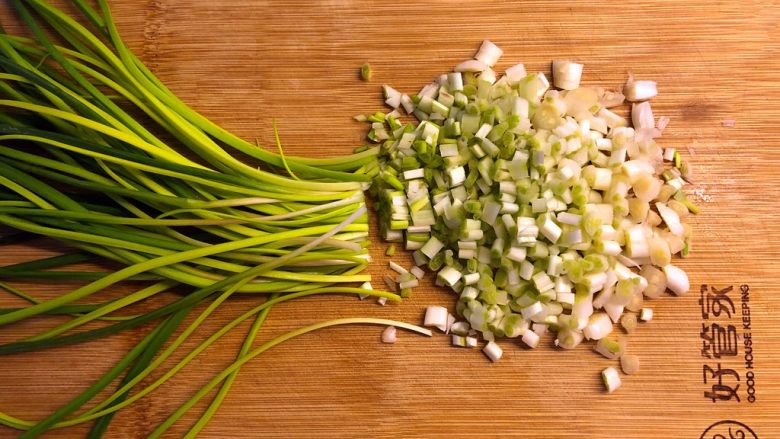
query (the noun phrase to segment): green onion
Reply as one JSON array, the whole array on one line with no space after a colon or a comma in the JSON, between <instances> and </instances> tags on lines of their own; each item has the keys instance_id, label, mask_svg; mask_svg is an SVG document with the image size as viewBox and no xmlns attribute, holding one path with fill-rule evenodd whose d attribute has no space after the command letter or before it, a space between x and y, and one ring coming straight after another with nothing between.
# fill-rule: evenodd
<instances>
[{"instance_id":1,"label":"green onion","mask_svg":"<svg viewBox=\"0 0 780 439\"><path fill-rule=\"evenodd\" d=\"M318 294L368 294L383 300L400 300L399 295L352 286L371 279L360 272L368 265L368 220L363 191L380 172L389 182L397 181L401 166L391 172L377 166L378 147L364 147L347 156L328 158L295 157L284 153L274 120L273 127L277 154L229 133L182 102L129 50L119 35L106 1L98 0L96 8L83 0L72 1L85 20L74 18L43 0L12 0L12 5L34 38L16 37L0 31L0 224L16 231L0 238L0 246L23 241L32 236L51 237L74 249L74 253L0 268L0 278L8 281L33 277L40 280L90 282L44 302L4 283L0 286L30 305L0 310L0 326L53 315L67 318L26 339L0 345L0 355L57 347L97 339L152 323L158 327L94 384L51 415L35 423L0 413L0 423L28 431L21 437L32 437L48 430L98 419L89 434L96 438L106 432L114 413L150 393L240 322L256 317L233 369L218 380L223 387L189 435L194 437L215 413L242 364L261 352L251 346L272 304ZM210 336L152 384L141 387L142 380L161 367L222 303L239 293L270 295L263 302ZM107 301L100 296L116 284L130 280L146 282L130 294ZM107 262L121 266L116 271L72 272L66 266L84 261ZM73 414L121 375L119 389L82 414ZM165 342L194 306L202 310L170 344ZM395 116L377 112L366 120L405 130ZM300 334L336 323L388 323L368 319L331 322L304 328ZM431 210L421 202L409 219L426 215ZM147 306L141 314L129 315L127 308L140 304ZM398 230L407 228L408 220L400 219L394 224ZM381 126L375 132L376 139L389 136ZM188 293L177 297L166 293L173 288ZM238 152L250 158L246 163L233 158ZM83 329L103 319L110 323ZM393 102L403 100L393 92Z\"/></svg>"},{"instance_id":2,"label":"green onion","mask_svg":"<svg viewBox=\"0 0 780 439\"><path fill-rule=\"evenodd\" d=\"M365 81L370 81L372 76L372 69L369 63L365 63L361 66L360 73L361 79Z\"/></svg>"}]
</instances>

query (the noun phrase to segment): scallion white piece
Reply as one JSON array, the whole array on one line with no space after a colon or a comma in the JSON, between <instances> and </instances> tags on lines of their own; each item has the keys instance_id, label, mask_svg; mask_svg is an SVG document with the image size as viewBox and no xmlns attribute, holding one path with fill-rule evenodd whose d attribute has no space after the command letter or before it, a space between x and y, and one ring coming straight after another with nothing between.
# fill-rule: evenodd
<instances>
[{"instance_id":1,"label":"scallion white piece","mask_svg":"<svg viewBox=\"0 0 780 439\"><path fill-rule=\"evenodd\" d=\"M398 91L391 87L387 85L383 85L384 95L385 99L385 103L392 108L396 108L400 106L401 102L402 94Z\"/></svg>"},{"instance_id":2,"label":"scallion white piece","mask_svg":"<svg viewBox=\"0 0 780 439\"><path fill-rule=\"evenodd\" d=\"M421 280L423 279L425 275L425 271L418 266L414 266L410 268L409 272L413 275L418 279Z\"/></svg>"},{"instance_id":3,"label":"scallion white piece","mask_svg":"<svg viewBox=\"0 0 780 439\"><path fill-rule=\"evenodd\" d=\"M470 328L468 323L466 322L456 322L451 325L450 330L452 333L465 336L468 335L469 331Z\"/></svg>"},{"instance_id":4,"label":"scallion white piece","mask_svg":"<svg viewBox=\"0 0 780 439\"><path fill-rule=\"evenodd\" d=\"M614 340L608 337L598 340L594 350L604 356L605 358L614 360L620 358L624 355L626 347L626 343L624 338Z\"/></svg>"},{"instance_id":5,"label":"scallion white piece","mask_svg":"<svg viewBox=\"0 0 780 439\"><path fill-rule=\"evenodd\" d=\"M624 85L623 93L628 101L635 102L648 100L654 97L658 94L657 88L657 84L655 81L643 80L636 80L631 79Z\"/></svg>"},{"instance_id":6,"label":"scallion white piece","mask_svg":"<svg viewBox=\"0 0 780 439\"><path fill-rule=\"evenodd\" d=\"M663 271L666 276L666 284L669 289L677 295L684 294L690 290L690 285L687 274L682 269L670 264L663 267Z\"/></svg>"},{"instance_id":7,"label":"scallion white piece","mask_svg":"<svg viewBox=\"0 0 780 439\"><path fill-rule=\"evenodd\" d=\"M608 393L614 392L621 384L621 380L618 372L615 368L610 366L602 370L601 374L604 385Z\"/></svg>"},{"instance_id":8,"label":"scallion white piece","mask_svg":"<svg viewBox=\"0 0 780 439\"><path fill-rule=\"evenodd\" d=\"M600 340L612 332L613 328L613 323L608 314L604 313L598 313L591 316L589 320L588 325L584 328L583 333L587 339Z\"/></svg>"},{"instance_id":9,"label":"scallion white piece","mask_svg":"<svg viewBox=\"0 0 780 439\"><path fill-rule=\"evenodd\" d=\"M475 59L481 62L490 67L492 67L496 64L498 60L503 54L503 50L490 41L488 40L484 40L479 50L475 56Z\"/></svg>"},{"instance_id":10,"label":"scallion white piece","mask_svg":"<svg viewBox=\"0 0 780 439\"><path fill-rule=\"evenodd\" d=\"M428 327L435 327L444 333L447 329L448 316L449 314L447 309L441 306L432 305L427 307L426 309L423 326Z\"/></svg>"},{"instance_id":11,"label":"scallion white piece","mask_svg":"<svg viewBox=\"0 0 780 439\"><path fill-rule=\"evenodd\" d=\"M489 66L483 62L478 60L467 60L457 65L454 69L455 72L481 72L489 68Z\"/></svg>"},{"instance_id":12,"label":"scallion white piece","mask_svg":"<svg viewBox=\"0 0 780 439\"><path fill-rule=\"evenodd\" d=\"M521 340L528 346L533 349L537 347L541 338L540 335L533 331L528 330L523 333Z\"/></svg>"},{"instance_id":13,"label":"scallion white piece","mask_svg":"<svg viewBox=\"0 0 780 439\"><path fill-rule=\"evenodd\" d=\"M397 273L402 275L409 274L408 270L407 270L398 264L392 261L389 262L389 267L394 271Z\"/></svg>"},{"instance_id":14,"label":"scallion white piece","mask_svg":"<svg viewBox=\"0 0 780 439\"><path fill-rule=\"evenodd\" d=\"M493 341L489 341L483 349L484 354L493 362L497 362L503 355L503 351L501 347Z\"/></svg>"},{"instance_id":15,"label":"scallion white piece","mask_svg":"<svg viewBox=\"0 0 780 439\"><path fill-rule=\"evenodd\" d=\"M555 87L567 90L573 90L578 88L583 70L584 65L566 60L552 60L553 82Z\"/></svg>"}]
</instances>

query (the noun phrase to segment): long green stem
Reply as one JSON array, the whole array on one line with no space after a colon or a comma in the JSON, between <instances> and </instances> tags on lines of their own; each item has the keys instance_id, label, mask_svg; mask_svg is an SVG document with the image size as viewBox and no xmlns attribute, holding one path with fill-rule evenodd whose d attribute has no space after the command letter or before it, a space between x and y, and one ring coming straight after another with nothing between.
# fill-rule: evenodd
<instances>
[{"instance_id":1,"label":"long green stem","mask_svg":"<svg viewBox=\"0 0 780 439\"><path fill-rule=\"evenodd\" d=\"M343 318L317 323L294 330L268 341L239 359L226 368L212 379L150 434L147 438L151 439L159 437L185 413L201 399L206 395L218 384L249 361L266 351L286 341L310 332L334 326L354 324L369 324L391 326L430 336L432 332L425 328L398 321L374 318Z\"/></svg>"},{"instance_id":2,"label":"long green stem","mask_svg":"<svg viewBox=\"0 0 780 439\"><path fill-rule=\"evenodd\" d=\"M326 232L329 230L329 226L317 226L308 228L288 231L273 235L250 238L240 241L222 243L206 248L201 248L163 256L130 266L109 275L104 278L59 297L40 304L34 305L19 311L0 316L0 326L26 318L46 311L53 308L78 300L115 283L137 274L178 262L183 262L194 258L203 257L229 251L241 249L274 241ZM362 230L366 228L359 225L346 226L344 230ZM1 214L0 219L5 218Z\"/></svg>"},{"instance_id":3,"label":"long green stem","mask_svg":"<svg viewBox=\"0 0 780 439\"><path fill-rule=\"evenodd\" d=\"M264 310L280 303L314 295L336 293L345 293L354 295L365 294L378 298L383 297L393 301L401 301L400 297L395 294L377 290L367 290L360 288L336 287L330 287L296 293L287 294L263 303L235 318L200 344L174 366L164 375L148 386L121 403L112 405L123 393L137 383L136 379L132 381L132 385L127 385L121 388L97 406L89 410L81 416L62 421L53 427L57 428L66 427L89 421L124 408L150 393L165 382L179 371L194 358L219 339L242 322ZM30 428L33 422L12 417L0 412L0 423L20 429Z\"/></svg>"},{"instance_id":4,"label":"long green stem","mask_svg":"<svg viewBox=\"0 0 780 439\"><path fill-rule=\"evenodd\" d=\"M239 371L237 369L227 377L207 409L206 410L185 436L185 439L194 439L200 432L210 421L221 405L237 376ZM260 329L272 307L268 307L257 314L257 316L249 330L237 357L237 360L241 358L249 353ZM275 299L278 295L272 295L269 300Z\"/></svg>"},{"instance_id":5,"label":"long green stem","mask_svg":"<svg viewBox=\"0 0 780 439\"><path fill-rule=\"evenodd\" d=\"M46 418L29 428L26 432L19 436L20 439L27 439L36 437L47 430L59 421L75 411L96 395L111 382L137 358L144 350L149 343L157 336L163 334L166 336L173 332L182 320L188 313L189 309L183 309L172 316L156 330L151 333L146 337L121 360L104 376L78 396Z\"/></svg>"},{"instance_id":6,"label":"long green stem","mask_svg":"<svg viewBox=\"0 0 780 439\"><path fill-rule=\"evenodd\" d=\"M33 341L42 340L50 338L87 323L117 310L148 298L154 295L167 290L173 287L176 283L169 281L164 281L152 285L136 292L113 301L100 308L64 323L26 340Z\"/></svg>"},{"instance_id":7,"label":"long green stem","mask_svg":"<svg viewBox=\"0 0 780 439\"><path fill-rule=\"evenodd\" d=\"M241 365L253 354L252 344L272 305L317 294L364 294L400 301L396 294L353 287L346 284L366 281L368 223L363 192L377 172L378 147L343 157L315 158L286 156L277 137L278 153L262 149L221 128L180 100L125 46L106 1L71 0L84 17L76 19L44 0L9 0L33 38L9 36L0 26L0 224L21 232L0 237L0 245L37 236L53 238L84 253L0 267L0 280L31 277L56 282L87 280L87 284L45 301L20 293L31 305L14 309L0 309L0 326L40 316L71 314L70 319L22 341L0 345L0 355L78 344L166 319L99 380L49 416L35 423L0 414L0 422L27 431L22 437L33 437L47 430L98 419L88 436L93 439L105 433L114 413L153 392L214 343L247 319L255 318L231 370L220 378L221 388L187 437L194 437L214 415L231 386ZM237 293L263 294L265 301L238 316L196 346L150 384L140 385L173 356L221 304ZM122 265L118 270L69 272L57 267L93 259ZM119 298L93 300L115 284L133 280L154 280ZM78 409L124 372L125 376L111 395L82 414ZM139 303L175 287L185 295L165 294L165 302L146 301L153 308L134 316L126 315ZM204 306L198 316L167 345L184 315L200 304ZM187 408L183 406L152 435L165 431ZM117 320L94 329L81 329L97 320ZM235 152L248 156L252 162L238 161Z\"/></svg>"}]
</instances>

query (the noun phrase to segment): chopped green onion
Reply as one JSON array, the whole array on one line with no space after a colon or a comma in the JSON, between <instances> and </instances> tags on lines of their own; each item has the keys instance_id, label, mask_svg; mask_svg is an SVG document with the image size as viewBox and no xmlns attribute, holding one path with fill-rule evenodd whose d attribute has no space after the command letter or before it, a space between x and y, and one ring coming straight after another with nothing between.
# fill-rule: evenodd
<instances>
[{"instance_id":1,"label":"chopped green onion","mask_svg":"<svg viewBox=\"0 0 780 439\"><path fill-rule=\"evenodd\" d=\"M553 60L553 89L544 73L527 73L522 63L508 69L500 79L492 67L503 52L486 40L473 60L467 60L422 89L414 99L417 127L389 137L379 148L380 168L403 171L403 182L387 178L375 180L381 214L380 229L388 231L406 222L406 246L415 250L415 262L437 272L436 284L452 288L459 296L456 312L487 341L497 337L522 337L525 344L534 348L548 327L557 331L555 344L569 350L586 339L599 340L606 350L613 324L627 311L640 311L644 296L657 298L667 287L680 295L689 288L685 273L671 265L673 254L685 253L691 230L683 221L686 213L698 211L681 191L687 178L678 152L672 148L663 149L656 141L669 119L655 120L648 100L658 94L655 82L629 80L622 94L579 85L584 65L564 60ZM610 109L627 99L633 103L631 123ZM626 331L632 331L631 317L624 317ZM545 325L538 333L529 329L534 325ZM664 157L675 166L663 169ZM430 227L413 234L412 229L424 225ZM392 234L393 240L404 240L404 235ZM424 205L425 215L417 214Z\"/></svg>"}]
</instances>

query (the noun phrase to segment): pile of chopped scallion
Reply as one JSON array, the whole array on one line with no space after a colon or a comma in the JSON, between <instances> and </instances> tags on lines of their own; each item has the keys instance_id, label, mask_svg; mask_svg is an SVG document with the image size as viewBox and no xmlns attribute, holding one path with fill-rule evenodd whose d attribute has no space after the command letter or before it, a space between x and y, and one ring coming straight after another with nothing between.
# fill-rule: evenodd
<instances>
[{"instance_id":1,"label":"pile of chopped scallion","mask_svg":"<svg viewBox=\"0 0 780 439\"><path fill-rule=\"evenodd\" d=\"M451 288L459 297L455 311L462 321L457 322L440 306L429 307L425 324L451 332L454 346L475 346L476 331L488 342L483 351L495 362L502 354L494 338L518 338L534 349L548 331L554 332L554 345L571 350L586 339L599 341L595 349L609 358L621 358L626 343L612 334L614 324L622 320L627 332L634 329L637 312L643 321L653 317L643 298L656 298L668 289L679 296L690 289L686 273L672 263L673 255L688 256L692 229L682 219L698 210L683 191L691 173L675 148L662 148L656 142L669 118L654 119L648 100L657 94L656 82L630 78L622 93L579 85L584 65L565 60L552 61L552 86L544 73L527 73L522 63L508 68L501 77L493 69L503 51L487 40L473 59L463 62L410 97L385 84L384 95L392 111L358 118L372 123L367 138L381 145L380 169L371 193L376 197L383 239L401 243L412 252L416 265L437 272L436 284ZM631 102L631 122L612 110L626 101ZM604 375L611 392L616 375L611 370ZM401 110L418 121L404 124Z\"/></svg>"},{"instance_id":2,"label":"pile of chopped scallion","mask_svg":"<svg viewBox=\"0 0 780 439\"><path fill-rule=\"evenodd\" d=\"M143 326L147 334L104 376L43 420L24 420L0 412L0 423L23 431L21 438L34 437L50 429L91 422L90 438L104 434L115 412L148 395L226 333L248 319L255 320L235 361L149 435L160 436L199 400L208 395L212 402L186 436L194 437L214 415L242 364L280 342L328 326L357 323L387 325L431 335L428 329L389 320L364 318L340 319L305 326L256 347L253 341L273 304L315 294L364 294L398 302L398 294L358 287L371 277L361 273L368 264L368 227L364 193L377 171L376 148L339 158L303 158L271 153L226 131L183 103L127 48L118 33L105 0L98 0L96 9L85 0L71 1L82 16L73 17L43 0L11 0L12 6L33 37L13 36L0 29L0 227L0 246L46 236L66 244L73 252L39 260L0 267L0 288L20 298L19 307L0 309L0 328L25 320L51 318L49 328L20 340L0 345L0 356L85 342ZM200 325L234 294L258 294L258 303L185 354L178 352ZM40 300L5 282L20 279L88 283L51 299ZM122 267L116 271L74 272L66 266L87 261L110 261ZM137 291L114 299L105 292L122 281L142 281ZM175 353L180 360L168 370L160 367ZM108 386L117 387L104 400L94 400ZM256 163L246 164L233 157L238 152Z\"/></svg>"}]
</instances>

